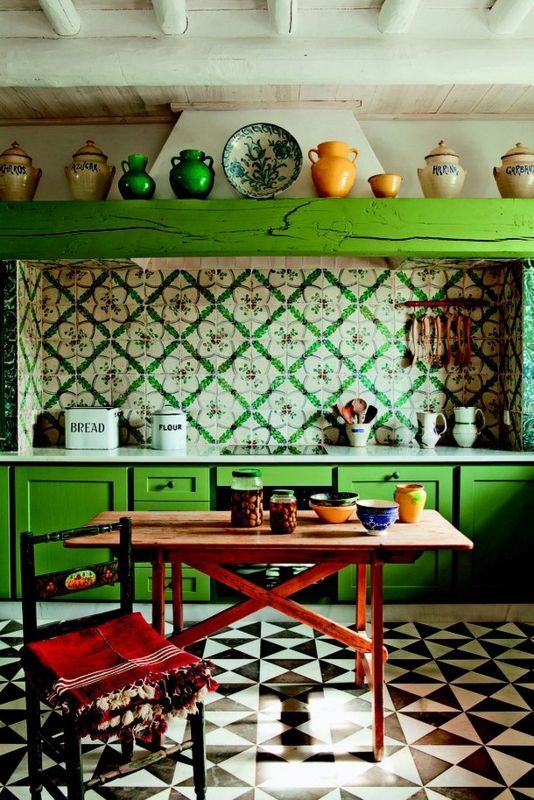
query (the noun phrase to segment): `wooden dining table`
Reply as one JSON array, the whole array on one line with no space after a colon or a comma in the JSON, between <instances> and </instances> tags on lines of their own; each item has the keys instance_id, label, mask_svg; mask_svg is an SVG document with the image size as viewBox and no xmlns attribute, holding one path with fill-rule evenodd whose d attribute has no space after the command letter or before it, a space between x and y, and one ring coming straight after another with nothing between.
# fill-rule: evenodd
<instances>
[{"instance_id":1,"label":"wooden dining table","mask_svg":"<svg viewBox=\"0 0 534 800\"><path fill-rule=\"evenodd\" d=\"M383 567L388 564L413 564L425 551L444 550L466 551L472 549L472 542L436 511L425 510L418 524L395 523L386 534L370 535L357 519L341 524L323 524L312 511L298 511L298 527L293 533L281 535L271 533L267 513L261 527L250 529L232 528L228 511L169 512L163 511L106 511L93 518L87 524L106 524L128 515L132 522L134 560L152 563L152 619L155 629L163 635L165 622L165 564L171 563L172 604L174 629L170 639L175 645L185 647L265 607L270 607L355 650L355 684L362 687L366 679L372 693L373 709L373 752L377 762L384 756L384 665L387 658L383 629ZM350 565L356 565L355 624L350 628L290 598L294 593ZM195 624L183 627L181 564L187 564L242 594L246 598ZM312 564L303 571L271 588L258 585L231 568L233 564ZM118 544L118 533L110 532L87 538L72 538L65 544L76 547L112 547ZM367 622L367 567L370 575L370 631Z\"/></svg>"}]
</instances>

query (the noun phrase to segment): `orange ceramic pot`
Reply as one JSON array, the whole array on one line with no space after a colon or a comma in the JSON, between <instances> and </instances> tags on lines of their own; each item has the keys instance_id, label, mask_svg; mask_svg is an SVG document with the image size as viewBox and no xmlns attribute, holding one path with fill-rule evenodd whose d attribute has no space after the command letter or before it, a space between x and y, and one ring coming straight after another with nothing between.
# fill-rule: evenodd
<instances>
[{"instance_id":1,"label":"orange ceramic pot","mask_svg":"<svg viewBox=\"0 0 534 800\"><path fill-rule=\"evenodd\" d=\"M313 182L320 197L344 197L348 195L354 183L356 175L356 168L355 164L359 151L355 148L350 148L346 143L337 141L329 141L320 144L308 152L309 159L312 163L311 171ZM349 158L351 152L354 157Z\"/></svg>"},{"instance_id":2,"label":"orange ceramic pot","mask_svg":"<svg viewBox=\"0 0 534 800\"><path fill-rule=\"evenodd\" d=\"M394 498L395 502L399 503L399 521L406 523L418 523L425 505L427 495L423 485L419 484L397 484Z\"/></svg>"}]
</instances>

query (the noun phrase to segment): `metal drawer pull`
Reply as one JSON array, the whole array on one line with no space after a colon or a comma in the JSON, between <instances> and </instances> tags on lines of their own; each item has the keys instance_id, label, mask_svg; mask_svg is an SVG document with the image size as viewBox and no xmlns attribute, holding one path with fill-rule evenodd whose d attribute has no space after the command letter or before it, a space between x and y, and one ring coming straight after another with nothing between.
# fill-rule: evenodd
<instances>
[{"instance_id":1,"label":"metal drawer pull","mask_svg":"<svg viewBox=\"0 0 534 800\"><path fill-rule=\"evenodd\" d=\"M174 488L174 482L175 481L169 480L166 485L166 489L167 488L171 489Z\"/></svg>"},{"instance_id":2,"label":"metal drawer pull","mask_svg":"<svg viewBox=\"0 0 534 800\"><path fill-rule=\"evenodd\" d=\"M392 475L386 476L386 480L398 480L400 477L400 473L397 471L396 471L391 474Z\"/></svg>"}]
</instances>

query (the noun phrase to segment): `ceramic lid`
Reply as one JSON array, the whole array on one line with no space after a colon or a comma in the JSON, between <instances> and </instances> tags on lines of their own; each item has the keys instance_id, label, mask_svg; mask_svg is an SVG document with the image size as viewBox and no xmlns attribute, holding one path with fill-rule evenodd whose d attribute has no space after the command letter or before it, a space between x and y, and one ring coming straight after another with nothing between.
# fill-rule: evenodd
<instances>
[{"instance_id":1,"label":"ceramic lid","mask_svg":"<svg viewBox=\"0 0 534 800\"><path fill-rule=\"evenodd\" d=\"M107 157L99 147L94 144L96 143L92 140L87 140L85 144L80 147L72 156L74 158L84 156L92 156L96 160L102 160L107 161Z\"/></svg>"},{"instance_id":2,"label":"ceramic lid","mask_svg":"<svg viewBox=\"0 0 534 800\"><path fill-rule=\"evenodd\" d=\"M459 158L458 154L454 150L450 148L445 144L444 140L440 140L437 146L426 155L425 158L426 159L438 156L450 156L455 158Z\"/></svg>"},{"instance_id":3,"label":"ceramic lid","mask_svg":"<svg viewBox=\"0 0 534 800\"><path fill-rule=\"evenodd\" d=\"M10 145L12 146L3 151L0 155L0 157L14 157L26 159L27 161L31 163L31 157L23 150L19 144L15 141Z\"/></svg>"},{"instance_id":4,"label":"ceramic lid","mask_svg":"<svg viewBox=\"0 0 534 800\"><path fill-rule=\"evenodd\" d=\"M534 158L534 150L531 150L521 143L516 143L515 147L511 148L503 155L500 157L503 161L508 158L516 156L527 156L530 158Z\"/></svg>"}]
</instances>

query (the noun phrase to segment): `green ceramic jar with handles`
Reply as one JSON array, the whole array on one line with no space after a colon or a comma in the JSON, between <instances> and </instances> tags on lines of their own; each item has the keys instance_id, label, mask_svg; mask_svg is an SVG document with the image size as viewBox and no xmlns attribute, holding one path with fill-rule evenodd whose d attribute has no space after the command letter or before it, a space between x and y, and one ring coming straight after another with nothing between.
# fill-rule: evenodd
<instances>
[{"instance_id":1,"label":"green ceramic jar with handles","mask_svg":"<svg viewBox=\"0 0 534 800\"><path fill-rule=\"evenodd\" d=\"M148 161L148 157L143 154L130 154L127 161L122 161L121 165L124 173L118 181L118 187L121 194L124 199L151 199L154 194L156 186L154 179L146 172L146 168Z\"/></svg>"},{"instance_id":2,"label":"green ceramic jar with handles","mask_svg":"<svg viewBox=\"0 0 534 800\"><path fill-rule=\"evenodd\" d=\"M212 190L215 176L213 168L213 158L200 150L194 149L187 149L180 151L179 156L175 156L171 160L172 167L169 174L170 186L178 199L205 199Z\"/></svg>"}]
</instances>

